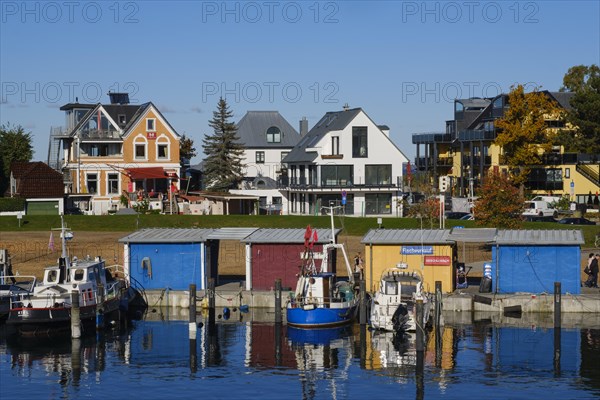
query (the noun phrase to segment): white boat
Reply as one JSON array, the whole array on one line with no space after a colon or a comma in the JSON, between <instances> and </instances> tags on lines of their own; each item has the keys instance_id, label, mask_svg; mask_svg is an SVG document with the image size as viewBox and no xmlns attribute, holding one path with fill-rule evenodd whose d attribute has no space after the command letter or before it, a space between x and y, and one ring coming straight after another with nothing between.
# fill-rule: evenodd
<instances>
[{"instance_id":1,"label":"white boat","mask_svg":"<svg viewBox=\"0 0 600 400\"><path fill-rule=\"evenodd\" d=\"M378 330L411 332L416 330L417 322L415 317L416 303L419 299L423 301L423 327L429 324L432 303L430 295L424 291L422 277L418 272L405 270L406 264L401 263L397 267L386 269L382 274L379 287L372 297L370 312L370 323L371 327Z\"/></svg>"},{"instance_id":2,"label":"white boat","mask_svg":"<svg viewBox=\"0 0 600 400\"><path fill-rule=\"evenodd\" d=\"M14 275L0 275L0 321L4 321L8 316L10 305L16 302L20 301L20 299L32 293L36 283L36 276Z\"/></svg>"},{"instance_id":3,"label":"white boat","mask_svg":"<svg viewBox=\"0 0 600 400\"><path fill-rule=\"evenodd\" d=\"M43 281L34 286L32 292L11 301L10 308L8 312L7 324L15 328L16 332L23 336L31 336L50 335L71 329L71 317L74 299L78 300L80 315L80 326L84 332L87 326L92 325L95 332L95 326L114 316L115 311L127 311L128 299L131 294L131 289L126 279L114 276L100 257L79 259L68 257L66 249L66 240L73 237L71 232L66 229L63 222L61 229L62 253L57 265L45 267Z\"/></svg>"}]
</instances>

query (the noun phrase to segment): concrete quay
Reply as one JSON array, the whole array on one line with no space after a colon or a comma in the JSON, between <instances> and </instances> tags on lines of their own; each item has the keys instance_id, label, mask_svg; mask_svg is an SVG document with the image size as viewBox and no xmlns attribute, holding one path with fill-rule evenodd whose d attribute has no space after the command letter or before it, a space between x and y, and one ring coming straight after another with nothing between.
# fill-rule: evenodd
<instances>
[{"instance_id":1,"label":"concrete quay","mask_svg":"<svg viewBox=\"0 0 600 400\"><path fill-rule=\"evenodd\" d=\"M470 286L467 288L443 295L443 312L465 312L504 313L508 307L520 306L522 313L554 313L554 293L532 294L523 293L511 294L478 293L479 286ZM275 300L275 291L245 291L237 282L216 287L215 294L215 308L238 308L243 305L253 308L274 308ZM582 288L582 293L577 295L565 294L561 295L561 313L600 313L600 290L596 288ZM160 307L189 308L189 291L182 291L154 290L146 292L149 308ZM197 309L208 308L208 298L205 291L197 291ZM289 297L289 291L282 291L282 304L286 302Z\"/></svg>"}]
</instances>

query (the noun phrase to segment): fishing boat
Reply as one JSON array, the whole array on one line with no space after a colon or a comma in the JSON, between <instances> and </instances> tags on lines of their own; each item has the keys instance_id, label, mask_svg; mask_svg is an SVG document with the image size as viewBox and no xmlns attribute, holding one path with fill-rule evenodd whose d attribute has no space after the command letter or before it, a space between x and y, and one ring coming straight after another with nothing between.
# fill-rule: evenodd
<instances>
[{"instance_id":1,"label":"fishing boat","mask_svg":"<svg viewBox=\"0 0 600 400\"><path fill-rule=\"evenodd\" d=\"M70 258L67 253L67 240L73 237L72 232L66 228L63 221L61 225L61 235L62 253L57 265L49 266L44 269L43 281L34 286L31 293L23 295L11 302L6 323L14 328L21 336L36 336L49 335L70 330L72 326L71 319L75 305L79 306L80 324L73 322L85 332L91 325L93 329L108 320L114 320L115 315L126 306L126 297L130 292L126 278L114 276L106 266L105 261L98 257L92 258L88 256L82 259Z\"/></svg>"},{"instance_id":2,"label":"fishing boat","mask_svg":"<svg viewBox=\"0 0 600 400\"><path fill-rule=\"evenodd\" d=\"M301 271L299 275L295 291L287 303L286 308L287 324L293 327L310 328L321 328L339 326L352 322L356 315L359 298L350 264L343 244L336 243L333 214L333 207L330 207L332 238L330 243L323 245L322 253L320 259L320 266L315 262L316 256L313 252L314 239L316 233L312 234L313 240L310 242L311 234L310 226L308 227L305 235L305 249ZM344 260L349 280L338 280L336 273L332 272L329 266L333 251L340 250Z\"/></svg>"},{"instance_id":3,"label":"fishing boat","mask_svg":"<svg viewBox=\"0 0 600 400\"><path fill-rule=\"evenodd\" d=\"M419 299L423 301L423 317L422 326L429 324L431 306L430 295L423 290L423 283L421 275L415 271L406 271L407 265L401 262L396 267L386 269L381 276L379 287L372 298L370 310L370 324L373 329L396 332L400 331L409 332L416 330L417 323L415 315L416 303Z\"/></svg>"}]
</instances>

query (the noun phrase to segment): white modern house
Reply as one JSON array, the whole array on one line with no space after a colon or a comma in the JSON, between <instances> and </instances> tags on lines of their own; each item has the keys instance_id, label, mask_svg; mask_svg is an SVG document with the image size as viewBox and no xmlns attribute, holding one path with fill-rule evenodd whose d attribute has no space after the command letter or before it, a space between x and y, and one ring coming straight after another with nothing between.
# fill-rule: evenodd
<instances>
[{"instance_id":1,"label":"white modern house","mask_svg":"<svg viewBox=\"0 0 600 400\"><path fill-rule=\"evenodd\" d=\"M259 212L264 214L275 213L288 214L287 190L280 191L281 183L286 181L285 177L287 172L282 160L288 155L300 140L301 136L278 111L248 111L237 124L237 135L245 149L242 161L244 168L244 179L239 189L229 191L233 194L259 196ZM300 121L301 130L307 131L307 120Z\"/></svg>"},{"instance_id":2,"label":"white modern house","mask_svg":"<svg viewBox=\"0 0 600 400\"><path fill-rule=\"evenodd\" d=\"M318 123L309 131L283 160L288 167L288 175L287 188L290 214L303 215L312 215L321 213L321 207L333 204L345 206L345 215L364 216L386 216L399 215L402 195L402 165L409 160L390 138L388 126L378 125L360 108L349 109L345 106L343 111L326 113Z\"/></svg>"}]
</instances>

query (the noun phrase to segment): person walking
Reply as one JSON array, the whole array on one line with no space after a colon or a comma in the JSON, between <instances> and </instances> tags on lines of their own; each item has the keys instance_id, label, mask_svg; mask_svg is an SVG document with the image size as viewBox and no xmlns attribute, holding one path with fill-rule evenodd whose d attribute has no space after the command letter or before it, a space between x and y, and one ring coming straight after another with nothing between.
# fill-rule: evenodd
<instances>
[{"instance_id":1,"label":"person walking","mask_svg":"<svg viewBox=\"0 0 600 400\"><path fill-rule=\"evenodd\" d=\"M587 277L585 281L582 286L591 287L592 276L591 273L591 269L590 269L592 261L596 258L594 253L590 253L585 267L583 272L587 275Z\"/></svg>"},{"instance_id":2,"label":"person walking","mask_svg":"<svg viewBox=\"0 0 600 400\"><path fill-rule=\"evenodd\" d=\"M359 279L362 280L363 278L363 262L360 251L358 252L354 258L354 272L359 274Z\"/></svg>"},{"instance_id":3,"label":"person walking","mask_svg":"<svg viewBox=\"0 0 600 400\"><path fill-rule=\"evenodd\" d=\"M599 268L600 258L600 254L596 254L595 258L591 263L590 267L591 277L590 287L598 288L598 278Z\"/></svg>"}]
</instances>

